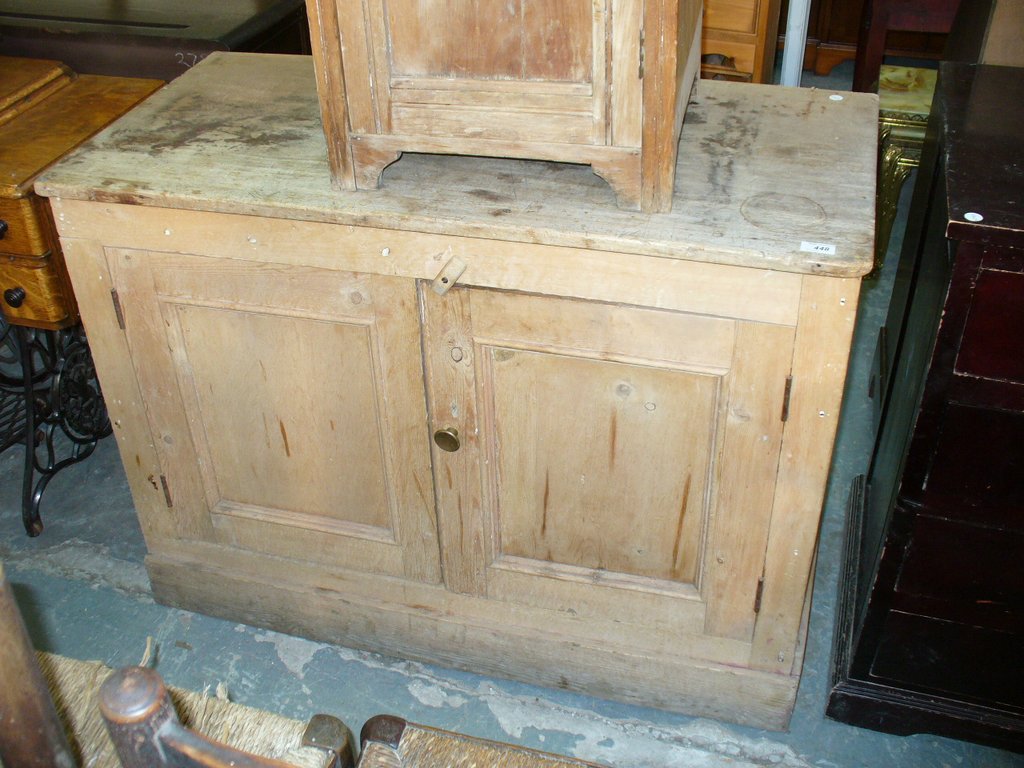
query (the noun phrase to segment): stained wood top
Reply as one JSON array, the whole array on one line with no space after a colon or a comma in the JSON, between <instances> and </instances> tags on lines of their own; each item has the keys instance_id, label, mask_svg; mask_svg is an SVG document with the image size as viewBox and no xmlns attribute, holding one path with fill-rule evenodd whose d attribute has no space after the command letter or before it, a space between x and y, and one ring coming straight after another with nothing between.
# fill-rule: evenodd
<instances>
[{"instance_id":1,"label":"stained wood top","mask_svg":"<svg viewBox=\"0 0 1024 768\"><path fill-rule=\"evenodd\" d=\"M72 81L73 73L58 61L0 56L0 125L31 104L34 96L44 97L60 86Z\"/></svg>"},{"instance_id":2,"label":"stained wood top","mask_svg":"<svg viewBox=\"0 0 1024 768\"><path fill-rule=\"evenodd\" d=\"M0 126L0 198L19 198L31 193L34 179L53 162L123 114L162 85L159 80L81 75L52 95L34 103L15 117Z\"/></svg>"},{"instance_id":3,"label":"stained wood top","mask_svg":"<svg viewBox=\"0 0 1024 768\"><path fill-rule=\"evenodd\" d=\"M217 52L48 172L36 186L41 195L289 218L605 250L797 272L849 276L863 275L872 265L878 103L875 95L700 80L683 129L673 211L668 214L644 214L617 209L611 189L587 167L545 162L408 154L385 171L379 191L341 191L332 189L310 58Z\"/></svg>"}]
</instances>

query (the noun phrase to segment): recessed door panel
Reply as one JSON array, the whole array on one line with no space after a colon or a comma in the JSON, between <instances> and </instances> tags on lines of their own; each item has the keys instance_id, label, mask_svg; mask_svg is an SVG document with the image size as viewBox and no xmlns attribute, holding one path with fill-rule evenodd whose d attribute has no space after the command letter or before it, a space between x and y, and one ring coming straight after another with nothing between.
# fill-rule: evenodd
<instances>
[{"instance_id":1,"label":"recessed door panel","mask_svg":"<svg viewBox=\"0 0 1024 768\"><path fill-rule=\"evenodd\" d=\"M608 141L610 82L615 82L615 103L638 105L642 87L639 71L640 0L478 0L347 0L338 3L338 23L346 59L346 95L354 136L387 135L438 139L458 138L489 141L604 145ZM615 115L624 125L613 127L616 140L635 146L638 115Z\"/></svg>"},{"instance_id":2,"label":"recessed door panel","mask_svg":"<svg viewBox=\"0 0 1024 768\"><path fill-rule=\"evenodd\" d=\"M496 558L507 556L689 584L695 582L717 410L718 376L639 365L493 347L485 349L486 380L492 393L490 447L494 455L491 472L495 486Z\"/></svg>"},{"instance_id":3,"label":"recessed door panel","mask_svg":"<svg viewBox=\"0 0 1024 768\"><path fill-rule=\"evenodd\" d=\"M390 531L391 524L386 485L387 475L376 413L377 394L373 366L371 328L365 323L317 320L270 313L175 303L165 314L176 325L183 344L175 358L179 369L189 370L197 416L203 425L202 439L208 459L212 495L218 502L289 510L329 521L350 522Z\"/></svg>"},{"instance_id":4,"label":"recessed door panel","mask_svg":"<svg viewBox=\"0 0 1024 768\"><path fill-rule=\"evenodd\" d=\"M116 251L107 255L124 309L126 331L142 384L154 394L147 402L170 501L188 529L184 534L231 546L328 565L436 581L440 578L430 483L415 287L412 281L317 269L179 255Z\"/></svg>"},{"instance_id":5,"label":"recessed door panel","mask_svg":"<svg viewBox=\"0 0 1024 768\"><path fill-rule=\"evenodd\" d=\"M592 78L592 0L381 0L387 18L393 76L587 82Z\"/></svg>"}]
</instances>

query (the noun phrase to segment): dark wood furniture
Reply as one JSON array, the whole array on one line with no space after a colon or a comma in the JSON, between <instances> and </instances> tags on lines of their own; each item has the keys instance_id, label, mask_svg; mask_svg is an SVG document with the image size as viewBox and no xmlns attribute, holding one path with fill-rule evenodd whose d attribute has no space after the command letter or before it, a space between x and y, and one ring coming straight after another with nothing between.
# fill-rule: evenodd
<instances>
[{"instance_id":1,"label":"dark wood furniture","mask_svg":"<svg viewBox=\"0 0 1024 768\"><path fill-rule=\"evenodd\" d=\"M829 715L845 722L897 733L928 731L1024 751L1024 569L1024 279L1024 179L1019 166L1024 147L1019 128L1024 116L1024 69L943 62L908 229L887 323L890 341L879 358L893 369L877 376L881 424L869 472L852 489Z\"/></svg>"},{"instance_id":2,"label":"dark wood furniture","mask_svg":"<svg viewBox=\"0 0 1024 768\"><path fill-rule=\"evenodd\" d=\"M804 61L804 69L810 69L820 75L828 74L838 63L855 58L859 33L866 0L813 0L811 5ZM886 55L933 59L940 59L944 49L947 35L921 32L894 31L887 36L885 51ZM789 3L783 0L780 25L780 35L784 35Z\"/></svg>"},{"instance_id":3,"label":"dark wood furniture","mask_svg":"<svg viewBox=\"0 0 1024 768\"><path fill-rule=\"evenodd\" d=\"M864 5L857 43L853 84L853 91L875 92L888 37L891 32L904 31L925 33L948 34L953 24L960 0L867 0Z\"/></svg>"},{"instance_id":4,"label":"dark wood furniture","mask_svg":"<svg viewBox=\"0 0 1024 768\"><path fill-rule=\"evenodd\" d=\"M183 73L215 50L275 53L310 53L309 36L304 0L217 0L208 3L191 0L123 0L117 3L106 0L5 0L0 11L0 53L10 56L59 59L78 73L155 78L169 81Z\"/></svg>"}]
</instances>

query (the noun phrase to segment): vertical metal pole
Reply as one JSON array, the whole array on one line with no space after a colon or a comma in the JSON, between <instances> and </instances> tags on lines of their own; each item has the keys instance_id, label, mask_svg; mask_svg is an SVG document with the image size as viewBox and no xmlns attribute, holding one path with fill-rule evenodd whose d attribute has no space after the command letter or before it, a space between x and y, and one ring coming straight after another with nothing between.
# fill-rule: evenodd
<instances>
[{"instance_id":1,"label":"vertical metal pole","mask_svg":"<svg viewBox=\"0 0 1024 768\"><path fill-rule=\"evenodd\" d=\"M806 45L811 0L791 0L789 5L780 81L781 85L799 86L803 67L803 62Z\"/></svg>"}]
</instances>

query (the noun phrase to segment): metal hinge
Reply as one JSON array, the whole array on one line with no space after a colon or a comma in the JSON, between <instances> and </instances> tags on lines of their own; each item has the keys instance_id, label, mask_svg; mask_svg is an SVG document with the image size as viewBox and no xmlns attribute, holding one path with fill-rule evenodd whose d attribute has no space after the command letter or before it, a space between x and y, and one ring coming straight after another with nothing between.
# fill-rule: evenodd
<instances>
[{"instance_id":1,"label":"metal hinge","mask_svg":"<svg viewBox=\"0 0 1024 768\"><path fill-rule=\"evenodd\" d=\"M781 416L781 421L785 422L788 420L793 379L792 374L786 378Z\"/></svg>"},{"instance_id":2,"label":"metal hinge","mask_svg":"<svg viewBox=\"0 0 1024 768\"><path fill-rule=\"evenodd\" d=\"M118 325L121 330L125 330L125 321L122 307L117 290L115 289L110 289L111 297Z\"/></svg>"},{"instance_id":3,"label":"metal hinge","mask_svg":"<svg viewBox=\"0 0 1024 768\"><path fill-rule=\"evenodd\" d=\"M165 475L160 475L160 481L161 485L165 498L166 504L168 508L172 508L173 506L172 498L170 492L168 482Z\"/></svg>"},{"instance_id":4,"label":"metal hinge","mask_svg":"<svg viewBox=\"0 0 1024 768\"><path fill-rule=\"evenodd\" d=\"M764 576L762 575L758 580L755 596L753 612L758 614L761 608L764 585Z\"/></svg>"},{"instance_id":5,"label":"metal hinge","mask_svg":"<svg viewBox=\"0 0 1024 768\"><path fill-rule=\"evenodd\" d=\"M645 33L643 27L639 31L639 54L638 77L641 81L644 77L645 71Z\"/></svg>"}]
</instances>

